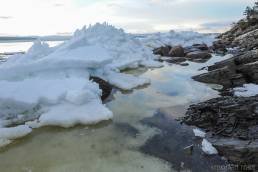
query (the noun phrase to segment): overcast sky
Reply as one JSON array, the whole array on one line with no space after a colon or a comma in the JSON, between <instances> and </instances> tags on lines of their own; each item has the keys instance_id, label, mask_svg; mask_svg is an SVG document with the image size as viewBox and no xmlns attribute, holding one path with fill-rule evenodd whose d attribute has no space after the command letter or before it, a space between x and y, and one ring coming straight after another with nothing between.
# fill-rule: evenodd
<instances>
[{"instance_id":1,"label":"overcast sky","mask_svg":"<svg viewBox=\"0 0 258 172\"><path fill-rule=\"evenodd\" d=\"M194 30L204 32L222 31L233 22L241 18L244 10L247 5L252 5L256 0L0 0L0 35L45 35L69 33L73 32L75 29L80 28L84 25L92 24L105 21L118 27L121 27L128 32L134 32L141 33L146 32L167 31L172 29L183 30Z\"/></svg>"}]
</instances>

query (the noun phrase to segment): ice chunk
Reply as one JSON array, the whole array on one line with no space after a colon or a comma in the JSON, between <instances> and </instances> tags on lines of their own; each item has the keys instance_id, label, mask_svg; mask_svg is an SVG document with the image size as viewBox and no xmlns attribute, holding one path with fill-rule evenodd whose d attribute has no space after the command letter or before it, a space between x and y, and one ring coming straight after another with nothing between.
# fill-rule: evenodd
<instances>
[{"instance_id":1,"label":"ice chunk","mask_svg":"<svg viewBox=\"0 0 258 172\"><path fill-rule=\"evenodd\" d=\"M254 84L246 84L242 87L240 87L234 88L234 93L236 96L247 97L254 96L258 94L258 85Z\"/></svg>"},{"instance_id":2,"label":"ice chunk","mask_svg":"<svg viewBox=\"0 0 258 172\"><path fill-rule=\"evenodd\" d=\"M19 126L7 128L0 128L0 139L6 139L11 140L19 138L25 136L31 132L32 130L29 126L25 125L21 125Z\"/></svg>"},{"instance_id":3,"label":"ice chunk","mask_svg":"<svg viewBox=\"0 0 258 172\"><path fill-rule=\"evenodd\" d=\"M126 90L130 90L139 86L140 86L151 83L150 82L150 80L145 78L132 76L132 75L125 74L113 72L109 72L106 77L108 82L113 85L121 89Z\"/></svg>"},{"instance_id":4,"label":"ice chunk","mask_svg":"<svg viewBox=\"0 0 258 172\"><path fill-rule=\"evenodd\" d=\"M206 133L201 130L197 128L193 129L194 135L197 137L199 137L204 138L206 134Z\"/></svg>"},{"instance_id":5,"label":"ice chunk","mask_svg":"<svg viewBox=\"0 0 258 172\"><path fill-rule=\"evenodd\" d=\"M212 144L205 139L203 139L202 144L202 148L203 152L209 155L216 154L218 154L218 150L217 152L216 148L213 147Z\"/></svg>"},{"instance_id":6,"label":"ice chunk","mask_svg":"<svg viewBox=\"0 0 258 172\"><path fill-rule=\"evenodd\" d=\"M70 127L74 126L77 124L94 124L104 120L108 120L112 118L113 116L112 112L99 102L98 101L94 101L83 105L61 104L56 106L50 107L50 108L47 112L42 114L37 122L31 122L26 124L29 125L34 128L36 128L44 126L59 126L67 128Z\"/></svg>"},{"instance_id":7,"label":"ice chunk","mask_svg":"<svg viewBox=\"0 0 258 172\"><path fill-rule=\"evenodd\" d=\"M11 140L5 139L0 138L0 148L6 146L12 142Z\"/></svg>"}]
</instances>

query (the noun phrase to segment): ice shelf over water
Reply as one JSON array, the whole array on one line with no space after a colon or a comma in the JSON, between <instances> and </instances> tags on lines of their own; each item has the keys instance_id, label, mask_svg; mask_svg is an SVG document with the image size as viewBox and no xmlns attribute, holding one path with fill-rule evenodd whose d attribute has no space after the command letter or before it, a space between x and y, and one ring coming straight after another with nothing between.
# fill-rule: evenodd
<instances>
[{"instance_id":1,"label":"ice shelf over water","mask_svg":"<svg viewBox=\"0 0 258 172\"><path fill-rule=\"evenodd\" d=\"M140 39L134 35L125 33L122 29L118 29L105 23L82 28L76 31L71 39L55 47L51 47L46 43L40 41L36 41L26 54L19 54L9 57L7 61L0 66L0 146L9 144L12 140L26 135L30 133L32 128L36 128L49 125L54 126L71 127L77 124L94 124L103 120L108 120L112 118L112 113L102 102L100 98L101 92L99 85L88 79L91 76L97 76L107 81L115 87L125 90L130 90L139 86L150 83L150 79L120 73L121 70L142 66L149 67L162 67L161 63L154 61L155 57L151 49L147 46L147 40ZM177 36L177 40L181 40L183 35L184 43L188 34L190 40L201 39L206 43L210 42L211 37L189 32L186 36L185 33L175 34L173 38ZM155 33L151 38L156 39ZM175 40L169 37L170 33L167 39ZM177 41L175 43L181 42Z\"/></svg>"}]
</instances>

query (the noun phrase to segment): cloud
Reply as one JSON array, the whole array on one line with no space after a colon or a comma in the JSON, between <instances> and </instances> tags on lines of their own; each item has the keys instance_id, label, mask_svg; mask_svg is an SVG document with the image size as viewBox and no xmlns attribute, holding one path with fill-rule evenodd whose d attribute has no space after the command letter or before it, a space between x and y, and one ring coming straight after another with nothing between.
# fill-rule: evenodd
<instances>
[{"instance_id":1,"label":"cloud","mask_svg":"<svg viewBox=\"0 0 258 172\"><path fill-rule=\"evenodd\" d=\"M75 29L80 28L84 25L93 24L97 22L102 22L106 21L118 27L122 27L128 32L147 32L166 31L171 29L186 30L190 29L199 31L220 30L224 28L223 23L227 21L236 21L242 17L242 13L246 6L252 4L254 0L139 0L55 0L10 0L1 2L0 13L11 16L12 20L0 20L1 32L5 32L9 34L34 35L38 35L54 34L60 32L73 32ZM8 19L4 15L2 19Z\"/></svg>"}]
</instances>

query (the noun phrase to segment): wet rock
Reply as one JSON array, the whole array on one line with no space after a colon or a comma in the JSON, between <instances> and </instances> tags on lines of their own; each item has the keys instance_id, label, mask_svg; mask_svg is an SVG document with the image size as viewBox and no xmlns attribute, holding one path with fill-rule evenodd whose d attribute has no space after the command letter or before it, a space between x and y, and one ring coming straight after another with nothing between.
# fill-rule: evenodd
<instances>
[{"instance_id":1,"label":"wet rock","mask_svg":"<svg viewBox=\"0 0 258 172\"><path fill-rule=\"evenodd\" d=\"M205 51L194 51L196 52L191 52L186 55L186 58L191 59L208 59L212 57L210 53Z\"/></svg>"},{"instance_id":2,"label":"wet rock","mask_svg":"<svg viewBox=\"0 0 258 172\"><path fill-rule=\"evenodd\" d=\"M189 63L180 63L181 66L189 66Z\"/></svg>"},{"instance_id":3,"label":"wet rock","mask_svg":"<svg viewBox=\"0 0 258 172\"><path fill-rule=\"evenodd\" d=\"M217 135L227 137L232 137L240 139L248 140L253 139L258 139L257 135L253 134L256 129L258 122L258 116L255 112L258 106L258 96L250 97L236 97L224 96L226 97L221 97L209 100L199 104L191 105L186 113L186 115L183 119L183 122L189 125L193 125L203 129L208 132L212 133L213 135Z\"/></svg>"},{"instance_id":4,"label":"wet rock","mask_svg":"<svg viewBox=\"0 0 258 172\"><path fill-rule=\"evenodd\" d=\"M228 160L232 163L237 165L237 167L234 171L253 171L258 170L256 165L258 164L258 140L249 141L245 141L234 138L230 139L224 138L213 138L209 140L223 156L227 157ZM242 169L245 167L247 169Z\"/></svg>"},{"instance_id":5,"label":"wet rock","mask_svg":"<svg viewBox=\"0 0 258 172\"><path fill-rule=\"evenodd\" d=\"M184 57L185 56L184 49L182 46L175 46L174 48L173 46L169 52L169 56L172 57Z\"/></svg>"},{"instance_id":6,"label":"wet rock","mask_svg":"<svg viewBox=\"0 0 258 172\"><path fill-rule=\"evenodd\" d=\"M166 60L166 61L170 63L179 63L184 62L187 60L183 57L172 57Z\"/></svg>"},{"instance_id":7,"label":"wet rock","mask_svg":"<svg viewBox=\"0 0 258 172\"><path fill-rule=\"evenodd\" d=\"M223 85L226 88L240 86L246 83L258 83L258 56L257 52L253 51L249 51L233 57L229 59L216 63L213 65L208 67L208 73L206 73L192 77L197 81L207 83L211 83Z\"/></svg>"},{"instance_id":8,"label":"wet rock","mask_svg":"<svg viewBox=\"0 0 258 172\"><path fill-rule=\"evenodd\" d=\"M101 90L102 90L102 94L101 98L103 102L106 98L108 98L112 91L112 87L113 88L109 83L104 80L98 77L92 76L91 75L90 80L94 80L92 81L98 83Z\"/></svg>"},{"instance_id":9,"label":"wet rock","mask_svg":"<svg viewBox=\"0 0 258 172\"><path fill-rule=\"evenodd\" d=\"M153 52L155 55L168 56L169 56L169 53L171 49L171 46L162 46L164 47L157 48L153 50Z\"/></svg>"},{"instance_id":10,"label":"wet rock","mask_svg":"<svg viewBox=\"0 0 258 172\"><path fill-rule=\"evenodd\" d=\"M209 50L209 47L205 44L193 44L192 47L193 47L200 50L205 51L205 50Z\"/></svg>"}]
</instances>

